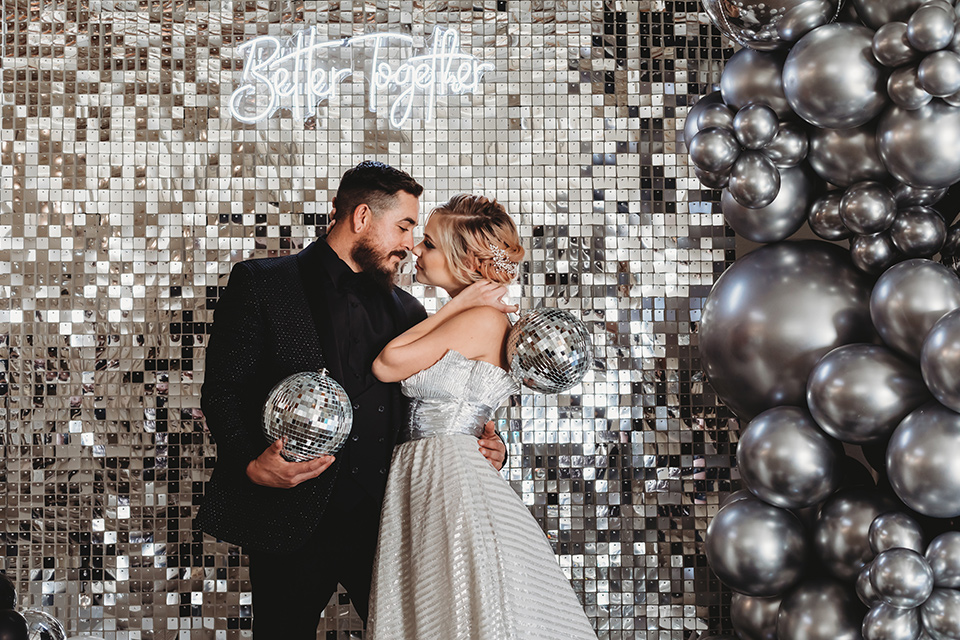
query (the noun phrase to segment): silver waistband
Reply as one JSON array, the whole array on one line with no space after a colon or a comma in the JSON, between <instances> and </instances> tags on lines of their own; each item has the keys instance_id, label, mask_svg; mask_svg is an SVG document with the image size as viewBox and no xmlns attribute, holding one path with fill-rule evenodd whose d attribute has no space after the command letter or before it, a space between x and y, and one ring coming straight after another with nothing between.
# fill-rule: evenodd
<instances>
[{"instance_id":1,"label":"silver waistband","mask_svg":"<svg viewBox=\"0 0 960 640\"><path fill-rule=\"evenodd\" d=\"M468 435L479 438L482 434L484 426L493 414L495 408L480 404L464 402L458 403L442 400L416 399L411 402L405 423L401 429L398 439L398 443L432 437L447 435Z\"/></svg>"}]
</instances>

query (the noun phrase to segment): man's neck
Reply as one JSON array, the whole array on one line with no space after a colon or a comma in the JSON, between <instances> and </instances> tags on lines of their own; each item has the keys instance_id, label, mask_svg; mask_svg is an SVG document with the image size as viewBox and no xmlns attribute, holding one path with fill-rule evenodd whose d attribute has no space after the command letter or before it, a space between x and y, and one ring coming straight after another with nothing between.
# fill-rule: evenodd
<instances>
[{"instance_id":1,"label":"man's neck","mask_svg":"<svg viewBox=\"0 0 960 640\"><path fill-rule=\"evenodd\" d=\"M328 245L355 273L362 272L360 268L354 261L351 256L352 251L354 244L353 240L346 234L336 232L336 225L327 236L326 241Z\"/></svg>"}]
</instances>

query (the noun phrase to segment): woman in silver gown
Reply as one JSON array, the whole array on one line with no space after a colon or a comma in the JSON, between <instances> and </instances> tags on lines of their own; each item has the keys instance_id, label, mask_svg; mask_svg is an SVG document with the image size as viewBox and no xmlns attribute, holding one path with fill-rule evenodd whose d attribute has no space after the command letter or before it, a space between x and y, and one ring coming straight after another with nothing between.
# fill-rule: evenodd
<instances>
[{"instance_id":1,"label":"woman in silver gown","mask_svg":"<svg viewBox=\"0 0 960 640\"><path fill-rule=\"evenodd\" d=\"M415 247L417 281L445 289L452 297L437 313L390 342L374 363L373 373L383 381L401 381L404 394L411 398L410 411L393 456L383 508L370 602L370 635L377 640L596 640L596 636L543 531L511 487L479 452L477 438L497 407L518 391L518 385L506 371L505 342L510 325L506 316L491 305L506 293L505 285L515 277L523 252L515 224L500 204L483 197L461 194L433 211L427 222L423 241Z\"/></svg>"}]
</instances>

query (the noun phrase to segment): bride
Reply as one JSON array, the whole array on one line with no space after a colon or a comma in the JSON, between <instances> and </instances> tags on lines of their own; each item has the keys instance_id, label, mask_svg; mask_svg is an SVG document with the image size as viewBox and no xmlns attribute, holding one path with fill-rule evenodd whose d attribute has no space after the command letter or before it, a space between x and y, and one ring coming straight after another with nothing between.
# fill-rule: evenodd
<instances>
[{"instance_id":1,"label":"bride","mask_svg":"<svg viewBox=\"0 0 960 640\"><path fill-rule=\"evenodd\" d=\"M413 400L391 464L383 507L370 603L370 636L377 640L597 640L594 633L542 530L518 496L478 450L477 438L497 407L519 390L506 369L505 342L510 325L506 315L481 300L497 301L506 291L504 285L515 278L523 252L515 224L501 205L481 196L461 194L434 210L427 221L423 241L415 247L417 281L445 289L452 298L437 313L389 342L373 364L373 373L384 382L402 381L403 393Z\"/></svg>"}]
</instances>

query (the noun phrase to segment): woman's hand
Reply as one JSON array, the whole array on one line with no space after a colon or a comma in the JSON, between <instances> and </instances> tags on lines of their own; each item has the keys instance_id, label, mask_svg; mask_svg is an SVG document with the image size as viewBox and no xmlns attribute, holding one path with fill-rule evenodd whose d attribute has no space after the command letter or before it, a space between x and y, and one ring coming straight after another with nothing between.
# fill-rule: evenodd
<instances>
[{"instance_id":1,"label":"woman's hand","mask_svg":"<svg viewBox=\"0 0 960 640\"><path fill-rule=\"evenodd\" d=\"M503 313L512 313L518 311L518 306L504 303L501 298L508 293L507 287L487 280L482 280L473 283L467 287L450 302L455 302L459 311L480 306L490 306Z\"/></svg>"}]
</instances>

